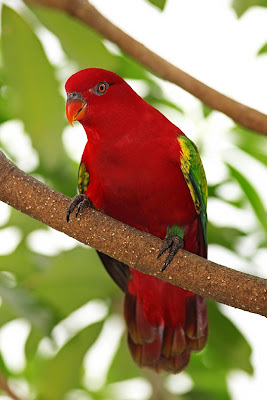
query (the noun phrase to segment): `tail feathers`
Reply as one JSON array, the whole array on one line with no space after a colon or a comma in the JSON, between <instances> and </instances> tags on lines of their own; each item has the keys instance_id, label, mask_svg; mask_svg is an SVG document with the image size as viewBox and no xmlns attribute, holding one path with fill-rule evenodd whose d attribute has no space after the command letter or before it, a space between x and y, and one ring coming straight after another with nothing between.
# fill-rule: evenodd
<instances>
[{"instance_id":1,"label":"tail feathers","mask_svg":"<svg viewBox=\"0 0 267 400\"><path fill-rule=\"evenodd\" d=\"M188 297L186 303L186 313L185 332L187 339L187 345L190 350L196 352L200 351L205 345L207 339L208 327L207 311L206 306L206 302L204 298L195 294L194 296Z\"/></svg>"},{"instance_id":2,"label":"tail feathers","mask_svg":"<svg viewBox=\"0 0 267 400\"><path fill-rule=\"evenodd\" d=\"M153 327L145 317L143 307L140 299L134 296L127 292L125 298L124 314L128 330L134 343L139 344L143 344L144 342L149 343L154 342L158 333L158 328L154 326Z\"/></svg>"},{"instance_id":3,"label":"tail feathers","mask_svg":"<svg viewBox=\"0 0 267 400\"><path fill-rule=\"evenodd\" d=\"M183 353L186 349L186 340L185 333L182 327L183 326L176 326L175 328L171 327L165 326L164 330L164 334L163 336L161 354L167 359L176 357Z\"/></svg>"},{"instance_id":4,"label":"tail feathers","mask_svg":"<svg viewBox=\"0 0 267 400\"><path fill-rule=\"evenodd\" d=\"M185 369L189 363L191 351L196 352L200 351L205 345L207 338L208 327L205 300L197 295L188 296L186 300L186 317L183 324L178 323L174 326L170 325L163 321L155 326L149 322L149 317L145 313L140 299L133 295L127 292L125 297L124 310L125 317L128 330L128 344L133 357L136 363L141 367L145 367L152 368L159 372L163 370L172 373L178 373Z\"/></svg>"}]
</instances>

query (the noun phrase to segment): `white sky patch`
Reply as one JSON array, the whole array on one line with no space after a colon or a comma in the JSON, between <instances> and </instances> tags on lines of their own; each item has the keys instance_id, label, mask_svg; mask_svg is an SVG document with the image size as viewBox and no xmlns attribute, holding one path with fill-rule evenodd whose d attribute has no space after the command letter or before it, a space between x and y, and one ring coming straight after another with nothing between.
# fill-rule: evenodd
<instances>
[{"instance_id":1,"label":"white sky patch","mask_svg":"<svg viewBox=\"0 0 267 400\"><path fill-rule=\"evenodd\" d=\"M53 33L48 30L43 26L39 26L36 31L36 33L41 41L41 42L43 46L47 57L50 63L57 66L65 63L66 61L66 57L64 52L63 52L61 44L59 40Z\"/></svg>"},{"instance_id":2,"label":"white sky patch","mask_svg":"<svg viewBox=\"0 0 267 400\"><path fill-rule=\"evenodd\" d=\"M27 238L27 243L30 249L35 252L41 254L49 256L54 256L59 254L63 251L71 250L77 246L78 242L74 239L68 236L61 232L59 232L51 228L46 229L42 229L36 230L30 233Z\"/></svg>"},{"instance_id":3,"label":"white sky patch","mask_svg":"<svg viewBox=\"0 0 267 400\"><path fill-rule=\"evenodd\" d=\"M190 376L185 372L182 372L177 375L173 375L169 374L166 379L165 384L167 390L174 394L181 394L179 395L185 394L193 389L194 384Z\"/></svg>"},{"instance_id":4,"label":"white sky patch","mask_svg":"<svg viewBox=\"0 0 267 400\"><path fill-rule=\"evenodd\" d=\"M108 369L117 350L124 330L124 324L120 316L113 315L105 322L102 330L97 340L87 353L84 359L85 375L83 380L86 387L90 390L97 391L104 385Z\"/></svg>"},{"instance_id":5,"label":"white sky patch","mask_svg":"<svg viewBox=\"0 0 267 400\"><path fill-rule=\"evenodd\" d=\"M115 55L121 55L122 53L119 47L114 43L106 39L105 40L104 38L103 43L109 52Z\"/></svg>"},{"instance_id":6,"label":"white sky patch","mask_svg":"<svg viewBox=\"0 0 267 400\"><path fill-rule=\"evenodd\" d=\"M106 302L99 300L92 300L73 312L66 318L54 327L51 334L52 339L46 338L42 339L39 345L38 352L43 355L48 357L54 355L73 337L80 331L89 325L97 322L102 320L107 314L108 308Z\"/></svg>"},{"instance_id":7,"label":"white sky patch","mask_svg":"<svg viewBox=\"0 0 267 400\"><path fill-rule=\"evenodd\" d=\"M224 159L232 166L244 175L246 178L256 190L265 206L267 210L267 167L257 160L238 148L230 149L224 155ZM267 146L266 149L267 152Z\"/></svg>"},{"instance_id":8,"label":"white sky patch","mask_svg":"<svg viewBox=\"0 0 267 400\"><path fill-rule=\"evenodd\" d=\"M229 118L222 114L217 112L212 112L209 117L205 120L202 119L202 124L198 132L198 138L203 147L202 158L203 164L205 168L208 183L211 185L221 182L227 178L229 174L227 169L223 161L223 155L233 148L234 148L233 144L231 143L230 130L233 126L233 122Z\"/></svg>"},{"instance_id":9,"label":"white sky patch","mask_svg":"<svg viewBox=\"0 0 267 400\"><path fill-rule=\"evenodd\" d=\"M12 391L19 396L21 396L18 398L30 400L34 400L35 398L34 394L31 391L31 389L28 382L24 379L20 378L9 378L8 380L8 384Z\"/></svg>"},{"instance_id":10,"label":"white sky patch","mask_svg":"<svg viewBox=\"0 0 267 400\"><path fill-rule=\"evenodd\" d=\"M10 217L11 213L11 207L9 206L5 203L1 201L0 202L0 226L1 226L5 225L8 221Z\"/></svg>"},{"instance_id":11,"label":"white sky patch","mask_svg":"<svg viewBox=\"0 0 267 400\"><path fill-rule=\"evenodd\" d=\"M138 378L134 379L131 379L108 385L107 389L107 393L110 393L110 395L118 400L142 400L149 399L152 393L152 389L149 382L143 378Z\"/></svg>"},{"instance_id":12,"label":"white sky patch","mask_svg":"<svg viewBox=\"0 0 267 400\"><path fill-rule=\"evenodd\" d=\"M26 321L22 319L16 319L4 325L0 330L0 350L7 367L11 369L14 373L16 372L18 373L24 369L26 363L24 349L25 343L29 334L30 330L30 324Z\"/></svg>"},{"instance_id":13,"label":"white sky patch","mask_svg":"<svg viewBox=\"0 0 267 400\"><path fill-rule=\"evenodd\" d=\"M84 305L77 310L71 313L67 318L62 321L54 328L52 332L52 336L57 346L62 347L67 341L81 330L87 326L91 324L101 320L106 316L108 309L106 302L99 300L93 300Z\"/></svg>"},{"instance_id":14,"label":"white sky patch","mask_svg":"<svg viewBox=\"0 0 267 400\"><path fill-rule=\"evenodd\" d=\"M93 398L87 393L82 390L76 389L78 390L72 390L66 394L65 393L64 400L93 400Z\"/></svg>"},{"instance_id":15,"label":"white sky patch","mask_svg":"<svg viewBox=\"0 0 267 400\"><path fill-rule=\"evenodd\" d=\"M243 193L241 190L241 189L236 183L232 182L227 182L221 185L220 185L216 191L217 195L219 195L223 200L228 201L236 201L240 199Z\"/></svg>"},{"instance_id":16,"label":"white sky patch","mask_svg":"<svg viewBox=\"0 0 267 400\"><path fill-rule=\"evenodd\" d=\"M8 152L14 159L17 166L24 171L29 173L37 167L39 163L39 158L38 153L33 147L29 136L25 134L24 127L22 122L18 120L12 120L4 123L0 125L0 141Z\"/></svg>"},{"instance_id":17,"label":"white sky patch","mask_svg":"<svg viewBox=\"0 0 267 400\"><path fill-rule=\"evenodd\" d=\"M258 275L267 279L267 270L266 266L267 254L267 248L260 248L262 249L258 249L256 254L254 256L253 260L254 260ZM266 328L267 330L267 327Z\"/></svg>"},{"instance_id":18,"label":"white sky patch","mask_svg":"<svg viewBox=\"0 0 267 400\"><path fill-rule=\"evenodd\" d=\"M196 0L190 0L178 2L174 0L168 0L167 5L163 13L142 0L127 1L121 0L114 0L111 8L106 0L92 0L92 2L107 18L148 47L193 76L227 95L258 109L266 112L266 103L267 81L262 79L267 69L267 57L256 58L255 55L263 43L266 27L267 10L263 8L254 8L249 11L239 20L230 6L230 0L222 0L218 2L211 0L204 0L200 2ZM138 21L138 29L136 29L136 21Z\"/></svg>"},{"instance_id":19,"label":"white sky patch","mask_svg":"<svg viewBox=\"0 0 267 400\"><path fill-rule=\"evenodd\" d=\"M132 79L126 79L127 83L131 86L133 90L139 94L139 96L144 97L148 95L149 89L149 88L146 82L140 80Z\"/></svg>"},{"instance_id":20,"label":"white sky patch","mask_svg":"<svg viewBox=\"0 0 267 400\"><path fill-rule=\"evenodd\" d=\"M252 273L250 263L246 261L235 253L230 250L225 248L225 247L215 244L211 244L208 248L208 259L216 263L221 264L240 271L248 273Z\"/></svg>"},{"instance_id":21,"label":"white sky patch","mask_svg":"<svg viewBox=\"0 0 267 400\"><path fill-rule=\"evenodd\" d=\"M4 4L5 4L10 7L15 9L18 13L25 11L27 8L24 3L19 0L1 0L1 3ZM1 13L1 7L0 9L0 15ZM0 28L1 30L1 25L0 24ZM1 31L0 32L1 34Z\"/></svg>"},{"instance_id":22,"label":"white sky patch","mask_svg":"<svg viewBox=\"0 0 267 400\"><path fill-rule=\"evenodd\" d=\"M239 238L236 247L236 251L243 257L247 257L252 258L253 256L253 265L255 262L255 257L258 255L256 254L262 250L258 248L265 238L265 234L263 230L262 231L262 232L259 231L251 233ZM266 256L265 263L266 264L267 257Z\"/></svg>"},{"instance_id":23,"label":"white sky patch","mask_svg":"<svg viewBox=\"0 0 267 400\"><path fill-rule=\"evenodd\" d=\"M4 228L0 230L0 255L7 255L12 253L16 248L20 242L22 237L21 231L16 227L10 227Z\"/></svg>"},{"instance_id":24,"label":"white sky patch","mask_svg":"<svg viewBox=\"0 0 267 400\"><path fill-rule=\"evenodd\" d=\"M86 135L83 128L80 124L81 123L74 123L74 127L68 126L64 129L62 138L64 147L67 153L71 159L78 163L80 163L80 162L85 145L87 140Z\"/></svg>"},{"instance_id":25,"label":"white sky patch","mask_svg":"<svg viewBox=\"0 0 267 400\"><path fill-rule=\"evenodd\" d=\"M255 216L252 210L249 205L246 209L240 209L219 199L212 197L208 198L208 219L213 223L218 226L222 226L233 227L241 230L245 232L250 231L254 229L257 223Z\"/></svg>"}]
</instances>

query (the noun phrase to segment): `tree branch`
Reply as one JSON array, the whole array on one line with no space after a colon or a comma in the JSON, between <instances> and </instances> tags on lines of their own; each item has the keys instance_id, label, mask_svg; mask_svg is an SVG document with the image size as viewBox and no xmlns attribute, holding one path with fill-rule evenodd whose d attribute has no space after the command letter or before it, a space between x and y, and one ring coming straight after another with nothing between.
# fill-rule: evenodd
<instances>
[{"instance_id":1,"label":"tree branch","mask_svg":"<svg viewBox=\"0 0 267 400\"><path fill-rule=\"evenodd\" d=\"M11 399L16 400L21 400L11 389L9 386L7 381L4 376L0 373L0 387Z\"/></svg>"},{"instance_id":2,"label":"tree branch","mask_svg":"<svg viewBox=\"0 0 267 400\"><path fill-rule=\"evenodd\" d=\"M142 64L157 75L179 86L196 97L208 106L225 114L244 127L255 131L267 136L267 115L240 103L224 95L204 84L167 61L162 58L128 35L108 20L100 13L86 0L24 0L25 3L46 6L61 10L78 19L92 28L104 37L118 45L124 52Z\"/></svg>"},{"instance_id":3,"label":"tree branch","mask_svg":"<svg viewBox=\"0 0 267 400\"><path fill-rule=\"evenodd\" d=\"M76 220L73 215L69 224L66 220L66 211L70 198L52 189L20 170L0 152L0 199L11 206L51 227L68 235L144 273L151 275L175 285L192 291L198 294L224 304L262 315L267 317L267 280L240 272L214 263L184 250L179 250L171 264L164 272L160 272L162 265L162 260L157 260L157 255L162 245L162 240L150 234L138 230L92 209L84 211Z\"/></svg>"}]
</instances>

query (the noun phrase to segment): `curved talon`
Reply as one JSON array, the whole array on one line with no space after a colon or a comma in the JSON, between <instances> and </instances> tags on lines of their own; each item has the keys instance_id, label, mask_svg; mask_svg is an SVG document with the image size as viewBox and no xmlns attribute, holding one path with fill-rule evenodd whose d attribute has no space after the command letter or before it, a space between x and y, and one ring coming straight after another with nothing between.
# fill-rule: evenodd
<instances>
[{"instance_id":1,"label":"curved talon","mask_svg":"<svg viewBox=\"0 0 267 400\"><path fill-rule=\"evenodd\" d=\"M162 254L169 249L170 249L169 253L161 270L161 272L163 272L171 262L178 251L179 249L184 248L184 240L179 236L169 236L164 239L162 248L161 249L159 253L157 258L161 257Z\"/></svg>"},{"instance_id":2,"label":"curved talon","mask_svg":"<svg viewBox=\"0 0 267 400\"><path fill-rule=\"evenodd\" d=\"M76 207L77 205L76 218L80 212L85 208L89 207L94 209L92 201L84 194L78 194L73 198L69 204L67 210L67 212L66 219L69 223L70 215L74 210Z\"/></svg>"}]
</instances>

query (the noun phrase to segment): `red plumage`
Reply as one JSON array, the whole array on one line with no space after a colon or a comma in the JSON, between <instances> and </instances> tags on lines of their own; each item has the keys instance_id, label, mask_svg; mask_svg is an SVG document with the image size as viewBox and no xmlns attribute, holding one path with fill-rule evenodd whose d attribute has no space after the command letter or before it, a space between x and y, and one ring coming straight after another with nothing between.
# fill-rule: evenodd
<instances>
[{"instance_id":1,"label":"red plumage","mask_svg":"<svg viewBox=\"0 0 267 400\"><path fill-rule=\"evenodd\" d=\"M158 111L138 96L122 78L108 71L97 69L86 69L75 74L66 83L66 93L79 93L86 103L84 113L80 121L84 128L88 139L82 158L82 162L89 174L90 180L85 193L91 200L95 208L125 223L164 239L168 228L174 225L184 227L184 239L185 249L200 255L206 257L206 248L199 216L196 211L187 182L181 169L180 153L181 149L176 135L185 135ZM204 347L207 336L207 321L205 301L192 293L155 278L130 269L125 298L124 312L128 330L128 343L134 359L139 365L176 373L185 368L189 361L191 351L199 351ZM102 94L97 92L100 82L108 83L106 92ZM115 272L111 273L116 282Z\"/></svg>"}]
</instances>

